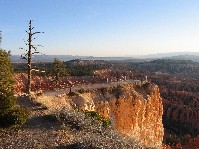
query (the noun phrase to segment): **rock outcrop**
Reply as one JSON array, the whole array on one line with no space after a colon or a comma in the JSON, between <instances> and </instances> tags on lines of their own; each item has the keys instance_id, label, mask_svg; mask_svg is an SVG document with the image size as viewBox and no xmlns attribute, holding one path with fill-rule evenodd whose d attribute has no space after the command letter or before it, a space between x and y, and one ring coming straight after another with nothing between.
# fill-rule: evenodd
<instances>
[{"instance_id":1,"label":"rock outcrop","mask_svg":"<svg viewBox=\"0 0 199 149\"><path fill-rule=\"evenodd\" d=\"M139 85L131 84L120 85L111 87L98 89L88 90L81 90L81 93L77 93L77 95L72 97L73 102L75 103L78 108L85 110L89 110L96 111L100 113L111 120L113 127L119 131L129 136L145 145L149 147L161 147L163 139L164 131L162 122L163 108L162 103L162 99L159 92L158 86L148 83L143 83L145 84L140 83Z\"/></svg>"}]
</instances>

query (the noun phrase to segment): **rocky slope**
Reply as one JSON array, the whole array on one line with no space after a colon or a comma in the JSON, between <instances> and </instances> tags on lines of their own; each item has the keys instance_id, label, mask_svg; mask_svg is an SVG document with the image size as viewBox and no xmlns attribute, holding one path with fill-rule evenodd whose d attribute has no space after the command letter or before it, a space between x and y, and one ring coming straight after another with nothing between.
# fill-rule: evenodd
<instances>
[{"instance_id":1,"label":"rocky slope","mask_svg":"<svg viewBox=\"0 0 199 149\"><path fill-rule=\"evenodd\" d=\"M38 97L37 100L41 103L45 104L46 107L52 111L59 111L64 108L69 109L77 108L83 110L96 111L100 113L105 117L111 120L113 127L120 132L129 136L135 140L139 141L142 144L149 147L161 147L163 139L164 131L162 120L163 111L162 100L160 96L158 87L154 84L146 83L136 82L126 83L118 82L117 84L113 83L106 83L96 85L88 85L91 87L82 86L76 87L78 88L73 87L72 91L74 91L70 96L62 93L57 97L58 93L50 95L49 93Z\"/></svg>"},{"instance_id":2,"label":"rocky slope","mask_svg":"<svg viewBox=\"0 0 199 149\"><path fill-rule=\"evenodd\" d=\"M80 109L87 110L96 111L100 113L111 120L113 127L119 131L135 139L143 144L147 146L154 147L160 147L163 140L164 130L162 122L163 109L162 102L159 91L158 87L156 85L148 83L140 83L136 85L134 84L126 84L109 87L105 88L97 89L88 89L90 90L81 89L75 93L72 97L66 97L68 98L72 98L73 103Z\"/></svg>"},{"instance_id":3,"label":"rocky slope","mask_svg":"<svg viewBox=\"0 0 199 149\"><path fill-rule=\"evenodd\" d=\"M47 108L33 99L31 99L26 96L22 96L18 98L17 103L24 107L28 108L30 110L30 114L28 120L26 124L20 127L6 128L0 128L0 149L27 149L31 148L38 149L86 149L90 148L117 149L121 148L124 149L145 149L146 147L140 145L135 141L130 138L123 135L114 130L110 127L104 127L101 122L94 117L87 115L82 111L74 110L58 109L54 107L60 107L60 104L55 102L53 105L48 104L48 106L53 108Z\"/></svg>"}]
</instances>

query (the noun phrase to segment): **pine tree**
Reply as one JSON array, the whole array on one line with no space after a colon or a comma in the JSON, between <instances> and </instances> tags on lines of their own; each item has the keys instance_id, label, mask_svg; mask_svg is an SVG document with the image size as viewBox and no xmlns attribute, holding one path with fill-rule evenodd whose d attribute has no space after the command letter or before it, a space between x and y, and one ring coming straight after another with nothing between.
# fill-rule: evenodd
<instances>
[{"instance_id":1,"label":"pine tree","mask_svg":"<svg viewBox=\"0 0 199 149\"><path fill-rule=\"evenodd\" d=\"M5 50L0 49L0 110L1 110L5 109L10 108L15 104L16 98L14 97L13 84L14 83L13 76L13 70L10 61L9 56L9 52L3 51Z\"/></svg>"},{"instance_id":2,"label":"pine tree","mask_svg":"<svg viewBox=\"0 0 199 149\"><path fill-rule=\"evenodd\" d=\"M55 75L55 80L57 80L58 82L59 77L67 76L68 74L66 67L66 66L63 62L56 58L55 57L53 64L53 69L52 72L54 77Z\"/></svg>"},{"instance_id":3,"label":"pine tree","mask_svg":"<svg viewBox=\"0 0 199 149\"><path fill-rule=\"evenodd\" d=\"M28 111L25 109L20 108L20 106L16 105L16 98L14 95L13 83L14 83L13 75L13 71L9 57L10 52L6 52L5 50L0 49L0 126L8 126L16 124L24 124L28 116Z\"/></svg>"}]
</instances>

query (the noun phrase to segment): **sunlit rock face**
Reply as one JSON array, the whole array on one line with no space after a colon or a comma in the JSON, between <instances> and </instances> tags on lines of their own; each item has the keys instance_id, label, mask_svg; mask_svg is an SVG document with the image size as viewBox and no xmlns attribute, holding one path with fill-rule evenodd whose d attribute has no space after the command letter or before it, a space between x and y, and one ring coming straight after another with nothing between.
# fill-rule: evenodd
<instances>
[{"instance_id":1,"label":"sunlit rock face","mask_svg":"<svg viewBox=\"0 0 199 149\"><path fill-rule=\"evenodd\" d=\"M100 113L111 120L113 127L118 130L118 131L128 135L134 139L138 140L144 145L151 147L160 147L163 140L164 130L162 122L163 109L162 102L159 91L158 87L156 85L148 83L142 84L141 83L137 85L132 84L120 85L116 87L112 87L93 90L88 91L84 93L77 95L77 97L74 97L73 101L79 108L87 110L94 110Z\"/></svg>"}]
</instances>

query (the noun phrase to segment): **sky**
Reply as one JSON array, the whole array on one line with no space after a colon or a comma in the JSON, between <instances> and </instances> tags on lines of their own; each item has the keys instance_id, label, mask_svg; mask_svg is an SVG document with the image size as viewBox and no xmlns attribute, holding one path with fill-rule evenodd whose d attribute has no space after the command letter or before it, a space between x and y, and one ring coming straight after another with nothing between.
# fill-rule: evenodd
<instances>
[{"instance_id":1,"label":"sky","mask_svg":"<svg viewBox=\"0 0 199 149\"><path fill-rule=\"evenodd\" d=\"M28 29L28 20L33 20L34 31L40 31L45 33L43 34L36 34L32 44L42 44L44 47L39 48L39 51L46 54L90 56L122 56L141 55L172 52L199 52L199 0L0 0L0 28L3 37L1 47L2 49L11 50L11 54L22 54L26 52L18 48L22 47L26 49L28 48L23 41L28 39L28 34L24 31Z\"/></svg>"}]
</instances>

